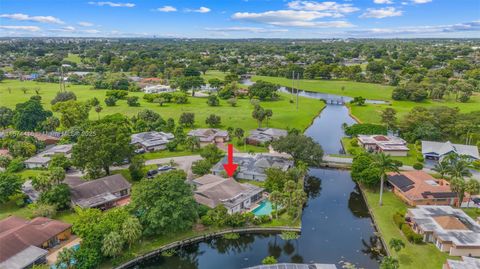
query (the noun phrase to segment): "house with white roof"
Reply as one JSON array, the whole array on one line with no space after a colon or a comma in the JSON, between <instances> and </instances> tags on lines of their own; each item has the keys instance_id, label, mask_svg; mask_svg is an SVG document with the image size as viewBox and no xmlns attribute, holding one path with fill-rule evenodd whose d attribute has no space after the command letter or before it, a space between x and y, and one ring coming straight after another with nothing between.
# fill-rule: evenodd
<instances>
[{"instance_id":1,"label":"house with white roof","mask_svg":"<svg viewBox=\"0 0 480 269\"><path fill-rule=\"evenodd\" d=\"M287 130L278 129L274 128L257 128L257 129L250 131L250 135L248 136L246 140L247 144L258 145L262 145L264 144L288 135L288 134Z\"/></svg>"},{"instance_id":2,"label":"house with white roof","mask_svg":"<svg viewBox=\"0 0 480 269\"><path fill-rule=\"evenodd\" d=\"M480 268L480 259L476 258L468 257L464 256L459 260L454 260L448 259L445 264L444 263L443 269L475 269Z\"/></svg>"},{"instance_id":3,"label":"house with white roof","mask_svg":"<svg viewBox=\"0 0 480 269\"><path fill-rule=\"evenodd\" d=\"M148 93L146 94L157 93L173 92L176 90L167 85L148 85L143 88L143 92Z\"/></svg>"},{"instance_id":4,"label":"house with white roof","mask_svg":"<svg viewBox=\"0 0 480 269\"><path fill-rule=\"evenodd\" d=\"M357 137L359 145L367 150L366 151L379 153L383 152L385 154L393 156L407 156L409 149L407 145L406 141L401 138L393 136L379 135L358 135Z\"/></svg>"},{"instance_id":5,"label":"house with white roof","mask_svg":"<svg viewBox=\"0 0 480 269\"><path fill-rule=\"evenodd\" d=\"M480 159L478 147L472 145L454 144L449 141L445 142L422 141L422 154L425 159L439 160L449 154L454 153L467 156L470 160L478 160Z\"/></svg>"},{"instance_id":6,"label":"house with white roof","mask_svg":"<svg viewBox=\"0 0 480 269\"><path fill-rule=\"evenodd\" d=\"M68 158L70 158L73 146L72 144L65 144L63 145L58 145L51 147L47 148L47 149L24 161L24 163L25 167L29 169L38 168L46 168L51 159L54 155L60 154L65 156Z\"/></svg>"},{"instance_id":7,"label":"house with white roof","mask_svg":"<svg viewBox=\"0 0 480 269\"><path fill-rule=\"evenodd\" d=\"M265 171L270 168L278 168L284 171L286 171L294 166L293 160L280 156L276 155L262 154L255 154L257 155L239 156L234 156L233 159L234 163L238 164L237 172L234 178L241 179L260 181L265 181L267 176ZM227 155L223 159L213 166L211 170L214 175L221 175L224 171L223 164L227 164Z\"/></svg>"},{"instance_id":8,"label":"house with white roof","mask_svg":"<svg viewBox=\"0 0 480 269\"><path fill-rule=\"evenodd\" d=\"M480 256L480 225L470 217L462 209L457 209L447 206L420 205L415 208L408 209L406 216L407 222L415 232L423 236L423 241L432 243L440 250L447 253L451 256Z\"/></svg>"},{"instance_id":9,"label":"house with white roof","mask_svg":"<svg viewBox=\"0 0 480 269\"><path fill-rule=\"evenodd\" d=\"M144 132L131 135L131 144L150 152L155 151L162 150L166 148L166 144L170 142L170 141L174 139L174 135L172 133L168 133L152 131L150 132Z\"/></svg>"}]
</instances>

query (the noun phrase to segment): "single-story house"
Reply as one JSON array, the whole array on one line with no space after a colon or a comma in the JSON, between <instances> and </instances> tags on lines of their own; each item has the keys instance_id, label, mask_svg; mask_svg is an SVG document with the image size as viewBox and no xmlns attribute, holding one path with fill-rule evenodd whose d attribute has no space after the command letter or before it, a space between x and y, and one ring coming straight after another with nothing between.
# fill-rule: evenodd
<instances>
[{"instance_id":1,"label":"single-story house","mask_svg":"<svg viewBox=\"0 0 480 269\"><path fill-rule=\"evenodd\" d=\"M395 156L407 156L409 149L407 145L406 141L398 137L393 136L379 135L358 135L357 137L359 146L363 147L365 149L370 152L375 152L379 153L382 152L388 155Z\"/></svg>"},{"instance_id":2,"label":"single-story house","mask_svg":"<svg viewBox=\"0 0 480 269\"><path fill-rule=\"evenodd\" d=\"M84 208L99 208L103 210L127 204L130 200L131 184L120 174L116 174L94 180L86 181L76 178L67 178L65 181L70 187L71 198L72 204Z\"/></svg>"},{"instance_id":3,"label":"single-story house","mask_svg":"<svg viewBox=\"0 0 480 269\"><path fill-rule=\"evenodd\" d=\"M24 161L25 167L29 169L38 168L46 168L52 157L57 154L61 154L67 156L65 157L70 158L73 146L72 144L67 144L63 145L57 145L50 147L43 151L28 159Z\"/></svg>"},{"instance_id":4,"label":"single-story house","mask_svg":"<svg viewBox=\"0 0 480 269\"><path fill-rule=\"evenodd\" d=\"M39 156L36 155L24 161L24 163L25 167L29 169L42 168L46 168L51 159L52 158L47 157Z\"/></svg>"},{"instance_id":5,"label":"single-story house","mask_svg":"<svg viewBox=\"0 0 480 269\"><path fill-rule=\"evenodd\" d=\"M139 133L131 135L131 144L132 144L140 148L142 148L146 151L156 151L165 149L167 143L174 139L174 135L171 133L158 132L154 131Z\"/></svg>"},{"instance_id":6,"label":"single-story house","mask_svg":"<svg viewBox=\"0 0 480 269\"><path fill-rule=\"evenodd\" d=\"M455 209L449 206L421 205L414 208L409 208L406 215L406 220L415 232L423 236L423 241L432 243L440 250L447 253L451 256L471 256L480 257L480 225L470 217L462 209Z\"/></svg>"},{"instance_id":7,"label":"single-story house","mask_svg":"<svg viewBox=\"0 0 480 269\"><path fill-rule=\"evenodd\" d=\"M387 179L390 185L393 186L393 192L400 198L410 206L425 205L455 205L457 201L457 193L451 191L449 182L443 179L436 179L427 173L422 171L405 171L398 173L388 173Z\"/></svg>"},{"instance_id":8,"label":"single-story house","mask_svg":"<svg viewBox=\"0 0 480 269\"><path fill-rule=\"evenodd\" d=\"M247 144L255 145L259 145L271 142L272 141L288 135L288 133L286 130L271 128L257 128L259 129L251 130L249 135L246 140Z\"/></svg>"},{"instance_id":9,"label":"single-story house","mask_svg":"<svg viewBox=\"0 0 480 269\"><path fill-rule=\"evenodd\" d=\"M446 263L443 265L443 269L476 269L480 268L480 259L471 257L462 256L460 260L455 260L447 259Z\"/></svg>"},{"instance_id":10,"label":"single-story house","mask_svg":"<svg viewBox=\"0 0 480 269\"><path fill-rule=\"evenodd\" d=\"M52 145L57 144L60 140L62 134L58 132L50 132L46 133L36 132L24 132L25 135L34 137L39 141L43 142L47 145Z\"/></svg>"},{"instance_id":11,"label":"single-story house","mask_svg":"<svg viewBox=\"0 0 480 269\"><path fill-rule=\"evenodd\" d=\"M264 189L260 187L246 183L242 184L233 179L227 179L214 175L208 174L194 180L193 181L196 186L194 193L195 200L200 204L213 208L222 203L228 210L229 214L249 210L251 205L262 198L262 193Z\"/></svg>"},{"instance_id":12,"label":"single-story house","mask_svg":"<svg viewBox=\"0 0 480 269\"><path fill-rule=\"evenodd\" d=\"M229 141L229 135L227 131L217 129L209 128L203 128L201 129L197 129L193 130L188 133L188 136L194 136L198 138L199 138L201 144L222 143Z\"/></svg>"},{"instance_id":13,"label":"single-story house","mask_svg":"<svg viewBox=\"0 0 480 269\"><path fill-rule=\"evenodd\" d=\"M29 268L35 264L41 264L45 263L47 254L49 249L56 246L62 241L69 239L71 235L71 224L43 217L38 217L31 220L27 220L13 216L0 220L0 268L11 269L18 269Z\"/></svg>"},{"instance_id":14,"label":"single-story house","mask_svg":"<svg viewBox=\"0 0 480 269\"><path fill-rule=\"evenodd\" d=\"M425 159L439 160L451 153L455 153L459 155L464 155L473 160L478 160L480 159L478 147L476 146L470 145L454 144L449 141L445 142L422 141L422 154Z\"/></svg>"},{"instance_id":15,"label":"single-story house","mask_svg":"<svg viewBox=\"0 0 480 269\"><path fill-rule=\"evenodd\" d=\"M168 85L147 85L141 90L144 92L148 94L153 93L158 93L173 92L176 90L172 88Z\"/></svg>"},{"instance_id":16,"label":"single-story house","mask_svg":"<svg viewBox=\"0 0 480 269\"><path fill-rule=\"evenodd\" d=\"M293 160L283 157L274 155L264 154L255 154L257 155L237 156L233 156L233 162L238 164L237 172L234 178L241 179L245 179L249 180L262 181L266 180L265 170L269 168L278 168L284 171L286 171L294 166ZM214 175L222 175L224 171L223 164L227 164L227 155L223 159L213 166L211 170Z\"/></svg>"}]
</instances>

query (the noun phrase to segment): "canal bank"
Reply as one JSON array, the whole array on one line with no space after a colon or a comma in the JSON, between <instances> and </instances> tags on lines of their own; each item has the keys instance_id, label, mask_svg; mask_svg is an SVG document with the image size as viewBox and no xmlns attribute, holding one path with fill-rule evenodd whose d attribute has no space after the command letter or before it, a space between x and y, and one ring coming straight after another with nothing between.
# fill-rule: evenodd
<instances>
[{"instance_id":1,"label":"canal bank","mask_svg":"<svg viewBox=\"0 0 480 269\"><path fill-rule=\"evenodd\" d=\"M377 236L377 232L365 201L356 183L352 181L349 170L311 168L305 180L305 190L308 196L302 215L302 231L300 237L294 240L283 240L277 233L244 233L237 239L226 239L222 237L213 237L178 248L174 255L167 257L160 255L153 255L147 259L140 259L127 268L158 269L172 269L176 268L199 269L231 268L236 269L258 265L266 256L273 256L280 262L303 263L328 263L335 264L340 267L346 262L352 263L358 267L375 269L379 267L380 254L377 250L382 248L382 242ZM327 104L322 110L320 115L313 120L311 126L305 130L305 134L321 144L327 154L335 154L341 152L342 148L340 138L344 136L342 127L344 123L351 124L356 122L350 115L348 108L342 105L335 105ZM303 92L302 96L321 99L307 93Z\"/></svg>"}]
</instances>

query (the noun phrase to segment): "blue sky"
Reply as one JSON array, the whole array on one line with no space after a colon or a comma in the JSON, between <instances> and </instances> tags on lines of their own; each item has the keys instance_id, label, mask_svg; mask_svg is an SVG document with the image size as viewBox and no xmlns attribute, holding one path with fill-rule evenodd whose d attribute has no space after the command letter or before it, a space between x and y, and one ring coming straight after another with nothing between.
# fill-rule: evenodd
<instances>
[{"instance_id":1,"label":"blue sky","mask_svg":"<svg viewBox=\"0 0 480 269\"><path fill-rule=\"evenodd\" d=\"M0 36L53 36L116 37L153 37L234 38L323 38L368 37L391 38L416 37L480 37L480 0L350 0L328 1L266 0L121 0L101 1L79 0L0 0Z\"/></svg>"}]
</instances>

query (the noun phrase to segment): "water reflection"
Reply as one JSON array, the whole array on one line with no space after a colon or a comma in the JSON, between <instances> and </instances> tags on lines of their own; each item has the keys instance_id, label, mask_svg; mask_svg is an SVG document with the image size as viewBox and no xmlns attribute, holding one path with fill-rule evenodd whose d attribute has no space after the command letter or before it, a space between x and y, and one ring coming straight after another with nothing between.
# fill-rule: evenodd
<instances>
[{"instance_id":1,"label":"water reflection","mask_svg":"<svg viewBox=\"0 0 480 269\"><path fill-rule=\"evenodd\" d=\"M268 256L275 256L279 262L312 263L332 263L340 266L342 261L348 261L360 268L378 269L379 250L381 245L377 239L364 201L361 197L355 183L351 180L349 171L322 169L311 169L306 180L306 189L309 194L308 206L304 209L302 217L302 233L298 239L285 241L277 234L260 233L256 234L244 234L237 240L228 240L220 237L179 249L173 257L157 257L148 261L144 261L138 268L159 269L238 269L261 264L262 259Z\"/></svg>"}]
</instances>

